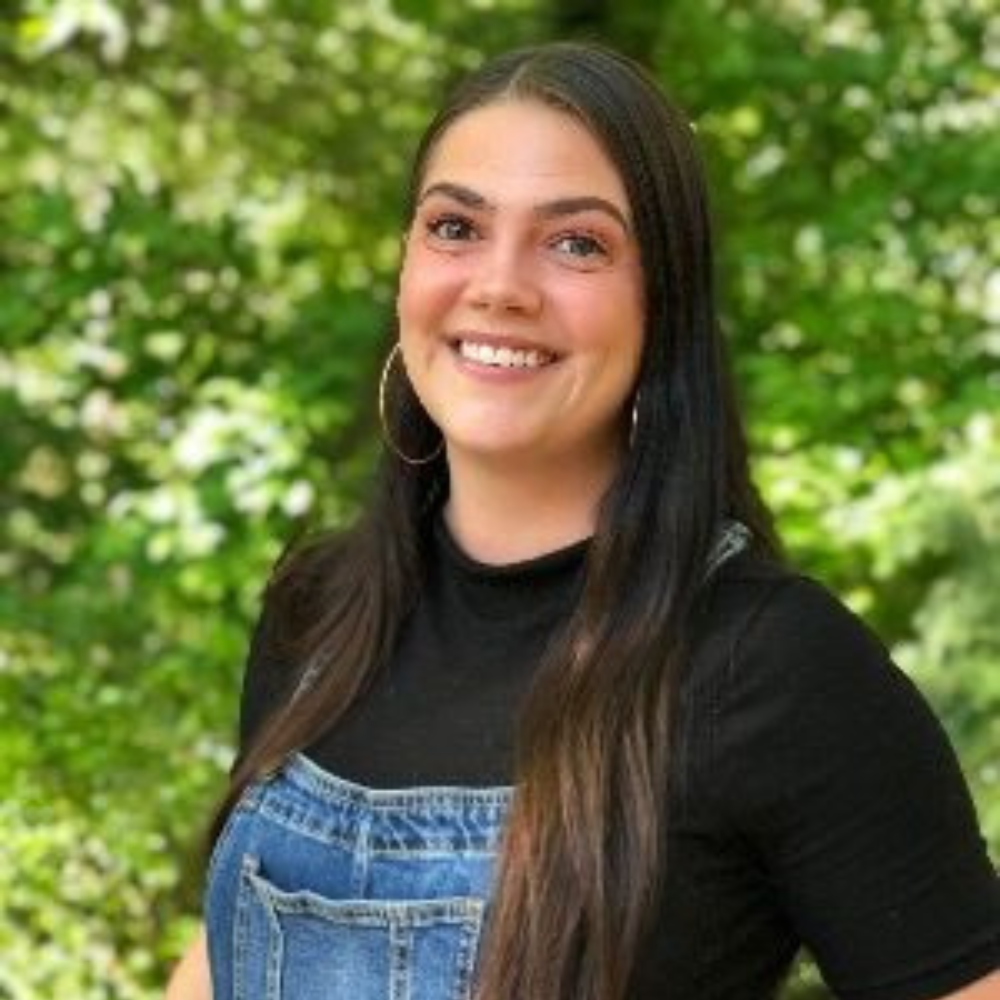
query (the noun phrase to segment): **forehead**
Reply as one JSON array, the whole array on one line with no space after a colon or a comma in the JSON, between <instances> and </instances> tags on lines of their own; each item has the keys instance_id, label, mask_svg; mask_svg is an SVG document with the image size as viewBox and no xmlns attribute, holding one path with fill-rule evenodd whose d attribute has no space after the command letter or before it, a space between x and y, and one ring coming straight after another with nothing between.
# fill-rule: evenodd
<instances>
[{"instance_id":1,"label":"forehead","mask_svg":"<svg viewBox=\"0 0 1000 1000\"><path fill-rule=\"evenodd\" d=\"M587 195L597 195L611 200L626 212L629 204L620 175L596 138L577 117L537 101L509 98L464 113L445 130L432 149L422 174L420 190L442 181L489 188L481 193L531 194L535 198Z\"/></svg>"}]
</instances>

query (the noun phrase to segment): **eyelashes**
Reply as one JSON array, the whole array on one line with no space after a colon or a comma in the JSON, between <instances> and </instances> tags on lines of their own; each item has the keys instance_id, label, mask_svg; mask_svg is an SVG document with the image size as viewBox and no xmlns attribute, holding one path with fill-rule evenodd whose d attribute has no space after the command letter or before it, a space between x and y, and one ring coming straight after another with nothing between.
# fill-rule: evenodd
<instances>
[{"instance_id":1,"label":"eyelashes","mask_svg":"<svg viewBox=\"0 0 1000 1000\"><path fill-rule=\"evenodd\" d=\"M552 245L564 252L582 259L597 257L605 257L609 256L607 248L596 236L585 232L572 232L558 236Z\"/></svg>"},{"instance_id":2,"label":"eyelashes","mask_svg":"<svg viewBox=\"0 0 1000 1000\"><path fill-rule=\"evenodd\" d=\"M437 240L448 243L455 242L467 242L478 238L471 220L456 214L446 214L433 217L426 222L425 229L429 236Z\"/></svg>"},{"instance_id":3,"label":"eyelashes","mask_svg":"<svg viewBox=\"0 0 1000 1000\"><path fill-rule=\"evenodd\" d=\"M546 239L545 245L558 254L576 262L589 263L610 261L611 252L605 240L585 227L561 230ZM456 251L466 244L478 242L484 238L475 221L458 213L448 212L430 216L424 223L424 231L432 244Z\"/></svg>"}]
</instances>

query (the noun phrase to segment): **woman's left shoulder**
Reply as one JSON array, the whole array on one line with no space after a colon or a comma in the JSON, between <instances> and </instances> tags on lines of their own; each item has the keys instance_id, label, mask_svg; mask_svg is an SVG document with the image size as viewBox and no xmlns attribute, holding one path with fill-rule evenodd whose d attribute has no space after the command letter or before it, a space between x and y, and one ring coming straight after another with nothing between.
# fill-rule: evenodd
<instances>
[{"instance_id":1,"label":"woman's left shoulder","mask_svg":"<svg viewBox=\"0 0 1000 1000\"><path fill-rule=\"evenodd\" d=\"M767 573L767 587L760 585L761 574L754 571L753 599L742 598L740 620L729 627L726 656L714 657L709 669L711 697L698 713L707 731L706 740L719 777L726 774L731 804L742 802L749 816L799 815L799 819L852 815L889 806L897 820L911 811L926 811L925 801L906 792L918 775L921 786L959 809L969 830L973 828L971 804L955 751L926 694L894 660L881 639L825 585L799 573L782 570Z\"/></svg>"},{"instance_id":2,"label":"woman's left shoulder","mask_svg":"<svg viewBox=\"0 0 1000 1000\"><path fill-rule=\"evenodd\" d=\"M886 786L918 774L939 779L944 787L957 787L960 777L954 750L925 693L895 661L879 636L828 587L801 573L750 559L735 567L717 589L704 659L696 671L697 709L692 713L707 729L707 739L730 771L741 773L746 789L758 789L761 801L784 797L794 788L840 788L848 800L867 784ZM742 774L752 761L755 775Z\"/></svg>"},{"instance_id":3,"label":"woman's left shoulder","mask_svg":"<svg viewBox=\"0 0 1000 1000\"><path fill-rule=\"evenodd\" d=\"M727 684L740 688L772 684L792 693L803 684L815 693L815 685L846 685L849 692L858 692L857 683L866 679L877 685L889 683L912 687L911 683L893 662L883 642L867 623L828 587L813 578L788 567L749 554L733 561L716 583L711 603L709 631L725 635Z\"/></svg>"}]
</instances>

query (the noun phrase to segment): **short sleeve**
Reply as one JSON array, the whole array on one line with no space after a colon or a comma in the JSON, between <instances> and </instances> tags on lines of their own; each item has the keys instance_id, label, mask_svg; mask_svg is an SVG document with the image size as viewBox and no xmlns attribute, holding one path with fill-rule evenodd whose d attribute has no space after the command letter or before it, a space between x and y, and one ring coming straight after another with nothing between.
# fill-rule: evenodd
<instances>
[{"instance_id":1,"label":"short sleeve","mask_svg":"<svg viewBox=\"0 0 1000 1000\"><path fill-rule=\"evenodd\" d=\"M749 624L733 656L715 742L720 810L759 860L780 904L832 989L844 1000L927 1000L947 994L989 973L1000 961L1000 890L959 764L943 730L920 693L861 622L817 583L794 577L776 589Z\"/></svg>"}]
</instances>

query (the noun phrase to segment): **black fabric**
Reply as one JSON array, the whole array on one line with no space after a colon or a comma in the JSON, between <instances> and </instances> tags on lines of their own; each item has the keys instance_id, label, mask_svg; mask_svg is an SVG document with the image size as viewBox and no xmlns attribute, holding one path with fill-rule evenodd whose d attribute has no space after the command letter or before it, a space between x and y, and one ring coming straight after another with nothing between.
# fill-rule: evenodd
<instances>
[{"instance_id":1,"label":"black fabric","mask_svg":"<svg viewBox=\"0 0 1000 1000\"><path fill-rule=\"evenodd\" d=\"M740 554L718 570L701 622L695 656L684 686L675 780L671 792L664 904L635 979L634 1000L751 1000L772 996L801 944L810 948L831 988L846 1000L932 1000L975 980L1000 964L1000 893L954 753L921 696L862 624L818 584ZM500 567L478 564L458 548L439 519L435 524L423 597L402 631L395 655L364 700L307 752L316 763L351 781L382 788L435 784L498 785L511 783L514 720L540 655L565 623L580 592L587 542L519 564ZM244 689L241 734L243 742L288 690L296 668L272 655L266 611L254 635Z\"/></svg>"}]
</instances>

